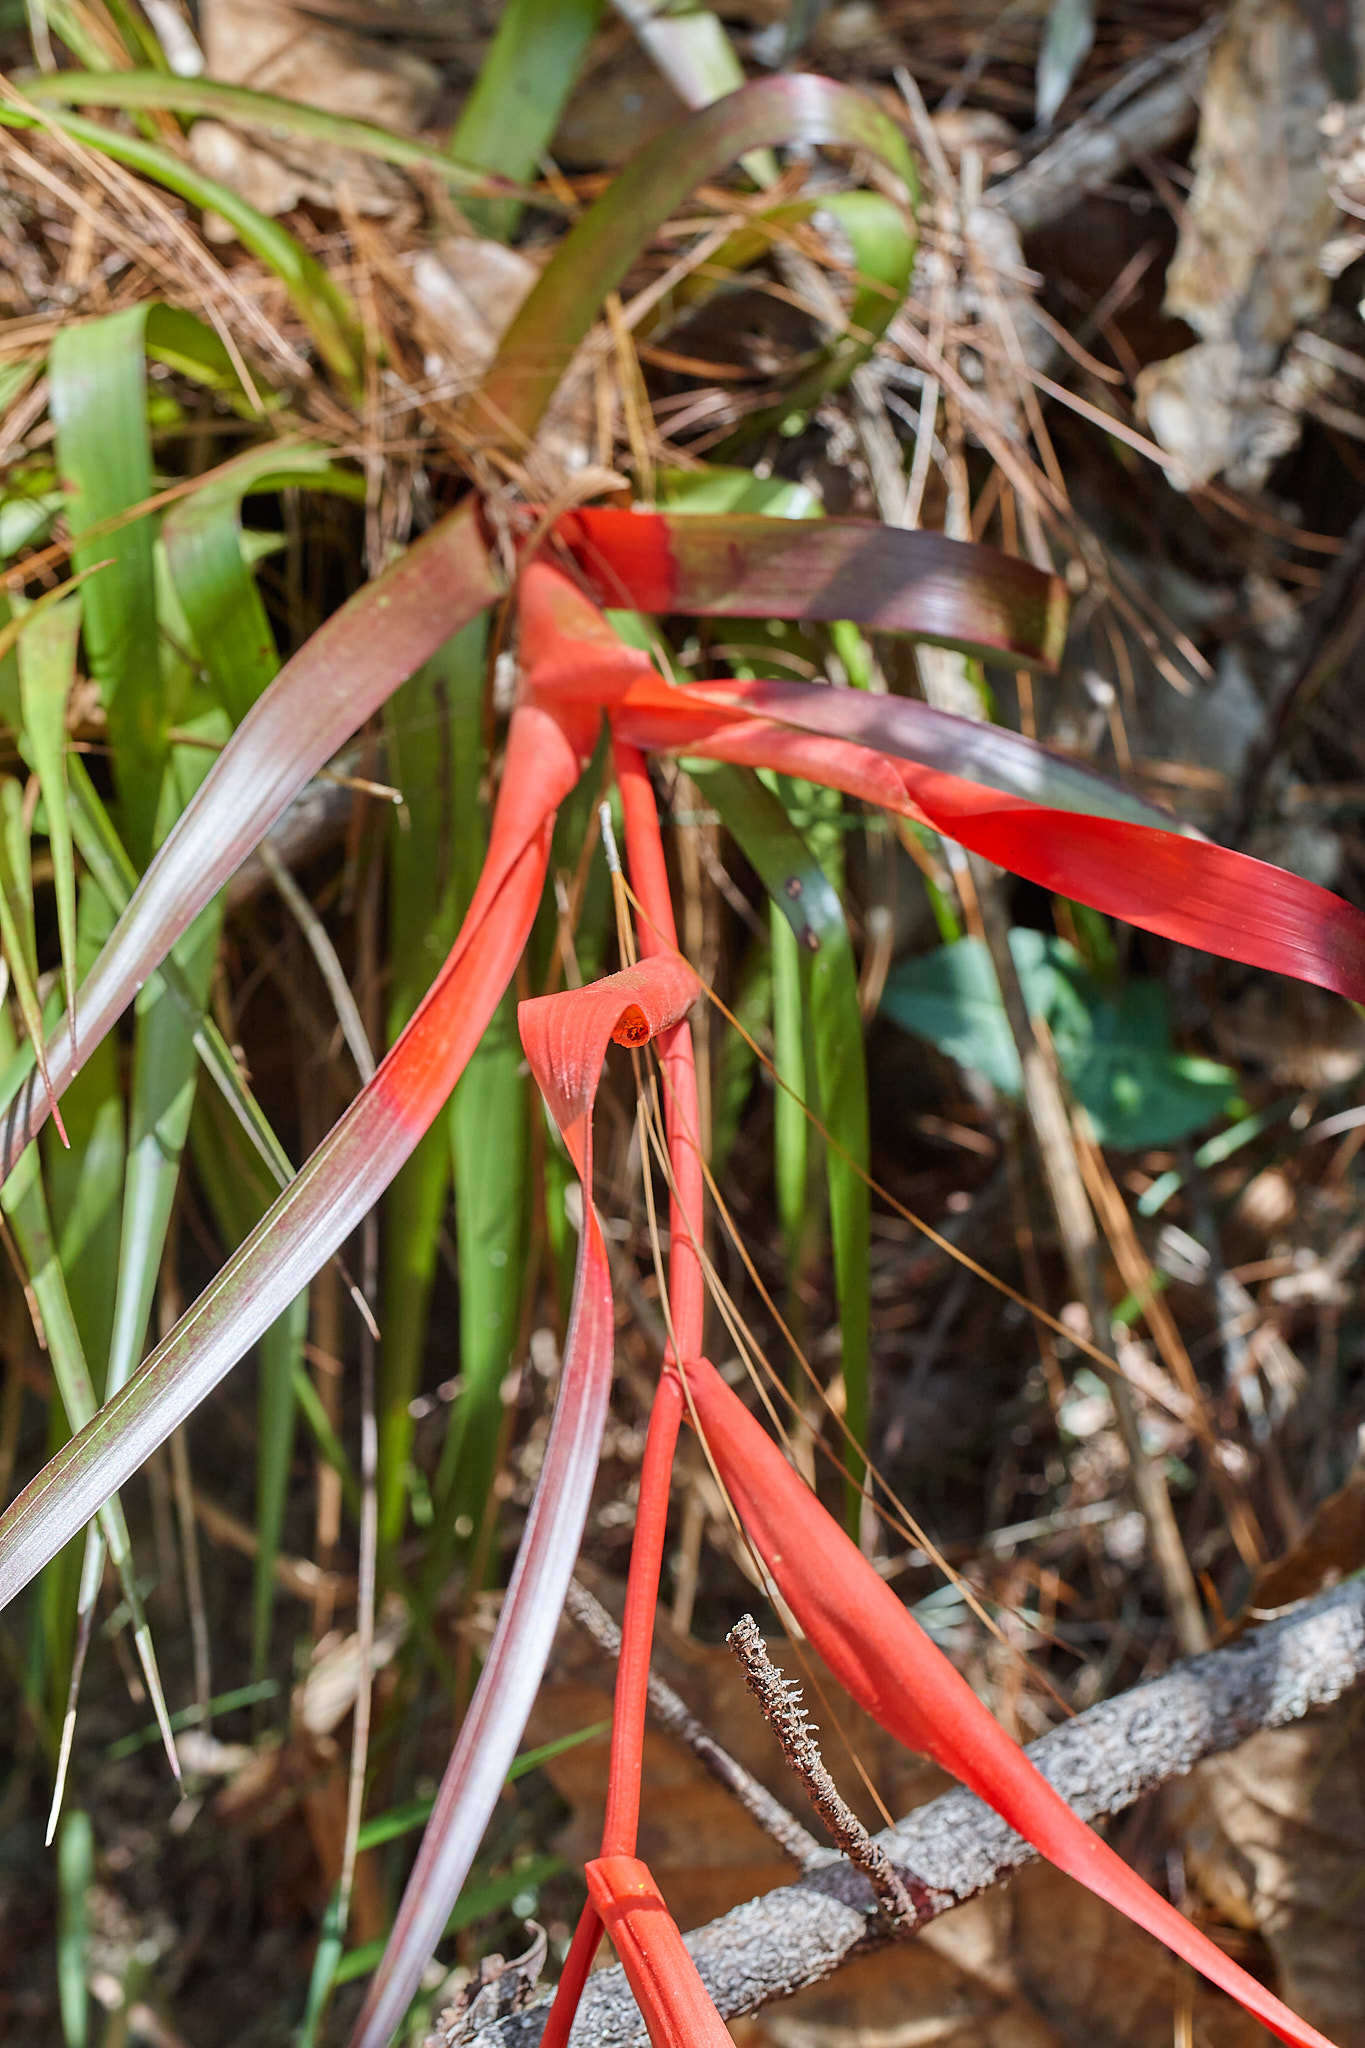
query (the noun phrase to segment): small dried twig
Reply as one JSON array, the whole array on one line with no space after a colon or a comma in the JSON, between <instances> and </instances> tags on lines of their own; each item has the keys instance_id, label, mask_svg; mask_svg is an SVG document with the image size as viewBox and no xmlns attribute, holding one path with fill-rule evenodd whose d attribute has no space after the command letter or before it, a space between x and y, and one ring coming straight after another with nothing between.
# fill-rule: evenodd
<instances>
[{"instance_id":1,"label":"small dried twig","mask_svg":"<svg viewBox=\"0 0 1365 2048\"><path fill-rule=\"evenodd\" d=\"M649 1706L658 1725L690 1749L745 1810L804 1871L813 1870L831 1861L831 1854L747 1770L721 1746L668 1684L651 1671L648 1682ZM565 1607L573 1620L614 1659L619 1655L621 1634L617 1623L591 1592L575 1579L570 1585Z\"/></svg>"},{"instance_id":2,"label":"small dried twig","mask_svg":"<svg viewBox=\"0 0 1365 2048\"><path fill-rule=\"evenodd\" d=\"M916 1902L899 1872L842 1798L822 1758L796 1682L786 1678L772 1662L752 1615L744 1614L725 1639L743 1668L747 1681L779 1743L791 1769L801 1781L811 1801L841 1853L865 1873L885 1913L907 1930L917 1923Z\"/></svg>"}]
</instances>

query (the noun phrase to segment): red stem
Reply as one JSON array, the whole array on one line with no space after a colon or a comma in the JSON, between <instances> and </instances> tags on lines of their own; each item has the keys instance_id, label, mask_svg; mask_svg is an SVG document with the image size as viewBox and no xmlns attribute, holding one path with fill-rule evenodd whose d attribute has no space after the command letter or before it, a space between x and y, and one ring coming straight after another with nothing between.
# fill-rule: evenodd
<instances>
[{"instance_id":1,"label":"red stem","mask_svg":"<svg viewBox=\"0 0 1365 2048\"><path fill-rule=\"evenodd\" d=\"M674 1183L670 1206L669 1301L675 1345L682 1363L701 1355L705 1296L703 1271L698 1248L704 1205L704 1180L699 1143L699 1111L694 1052L689 1024L681 1022L655 1041L664 1081L666 1131ZM637 941L641 957L679 951L656 803L644 754L632 744L614 737L614 759L622 800L626 844L632 882L641 910L637 920Z\"/></svg>"},{"instance_id":2,"label":"red stem","mask_svg":"<svg viewBox=\"0 0 1365 2048\"><path fill-rule=\"evenodd\" d=\"M555 1995L540 2038L539 2048L566 2048L585 1984L602 1935L602 1922L590 1898L584 1905L556 1987Z\"/></svg>"},{"instance_id":3,"label":"red stem","mask_svg":"<svg viewBox=\"0 0 1365 2048\"><path fill-rule=\"evenodd\" d=\"M618 1661L602 1855L633 1857L637 1843L649 1664L666 1534L672 1465L683 1412L683 1388L677 1374L666 1371L655 1394L643 1462ZM700 1233L704 1194L694 1050L689 1025L682 1021L654 1041L664 1076L666 1132L674 1182L670 1205L669 1297L674 1340L683 1361L700 1356L704 1315L704 1276L695 1238ZM622 799L626 845L632 881L642 912L637 918L637 945L642 958L679 951L656 803L644 755L630 743L616 742L615 763ZM591 1900L583 1909L542 2036L542 2048L565 2048L603 1925Z\"/></svg>"},{"instance_id":4,"label":"red stem","mask_svg":"<svg viewBox=\"0 0 1365 2048\"><path fill-rule=\"evenodd\" d=\"M641 1475L616 1681L607 1801L600 1854L634 1856L637 1842L649 1661L666 1532L672 1465L683 1412L683 1391L676 1373L665 1373L654 1396Z\"/></svg>"}]
</instances>

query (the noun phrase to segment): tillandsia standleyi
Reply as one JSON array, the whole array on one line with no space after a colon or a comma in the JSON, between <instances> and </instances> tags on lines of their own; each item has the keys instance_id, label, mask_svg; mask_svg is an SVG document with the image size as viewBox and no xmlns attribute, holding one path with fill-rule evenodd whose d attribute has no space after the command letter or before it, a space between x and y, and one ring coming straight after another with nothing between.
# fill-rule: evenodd
<instances>
[{"instance_id":1,"label":"tillandsia standleyi","mask_svg":"<svg viewBox=\"0 0 1365 2048\"><path fill-rule=\"evenodd\" d=\"M577 1279L554 1424L502 1617L356 2036L357 2048L380 2048L398 2025L470 1867L542 1675L584 1525L610 1395L614 1318L605 1247L592 1203L592 1100L608 1044L649 1045L659 1064L671 1199L667 1304L671 1339L651 1417L629 1582L604 1840L547 2034L562 2042L602 1927L614 1938L655 2042L721 2041L725 2035L648 1872L635 1856L644 1694L674 1446L685 1417L701 1432L769 1576L836 1677L885 1727L962 1778L1054 1862L1126 1911L1292 2043L1323 2041L1130 1872L1049 1790L704 1358L703 1163L688 1012L700 986L677 943L648 757L671 754L792 773L934 830L1035 882L1172 939L1365 1000L1365 917L1315 885L1183 833L1165 814L1017 735L894 697L770 680L669 683L598 609L836 620L913 633L1014 662L1055 663L1066 623L1059 581L1007 555L854 520L789 521L618 509L577 511L494 535L467 499L336 614L233 716L237 729L163 841L38 1068L7 1103L0 1165L10 1175L60 1095L142 988L156 977L199 1017L169 954L302 785L416 668L481 612L514 596L521 663L486 858L449 957L375 1075L201 1298L0 1518L0 1600L11 1598L165 1441L343 1243L430 1129L513 979L541 900L556 814L609 726L637 918L635 962L589 987L522 1005L522 1042L584 1185ZM745 88L650 148L574 226L525 302L478 397L486 418L523 448L602 299L677 200L744 151L793 140L869 151L913 190L904 138L876 107L828 81L788 75ZM895 304L886 288L863 309L869 337Z\"/></svg>"}]
</instances>

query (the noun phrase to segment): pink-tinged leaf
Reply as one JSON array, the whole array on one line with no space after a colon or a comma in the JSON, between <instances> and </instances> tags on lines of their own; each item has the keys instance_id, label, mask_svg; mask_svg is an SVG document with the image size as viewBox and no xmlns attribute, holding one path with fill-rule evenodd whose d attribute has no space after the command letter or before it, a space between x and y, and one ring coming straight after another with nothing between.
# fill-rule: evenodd
<instances>
[{"instance_id":1,"label":"pink-tinged leaf","mask_svg":"<svg viewBox=\"0 0 1365 2048\"><path fill-rule=\"evenodd\" d=\"M899 761L961 780L1028 803L1099 817L1116 818L1170 832L1179 831L1177 820L1092 770L1003 727L951 714L911 699L786 681L738 680L690 684L680 694L701 707L716 709L727 703L749 717L860 748L883 757L917 802L919 786L894 765Z\"/></svg>"},{"instance_id":2,"label":"pink-tinged leaf","mask_svg":"<svg viewBox=\"0 0 1365 2048\"><path fill-rule=\"evenodd\" d=\"M581 1541L606 1417L613 1356L614 1312L605 1244L591 1198L593 1103L608 1043L640 1045L678 1020L697 993L697 980L682 962L654 960L587 987L520 1003L517 1020L531 1068L583 1179L583 1214L574 1295L556 1409L532 1508L487 1660L447 1768L381 1964L353 2035L352 2048L385 2048L408 2008L468 1873L538 1690Z\"/></svg>"},{"instance_id":3,"label":"pink-tinged leaf","mask_svg":"<svg viewBox=\"0 0 1365 2048\"><path fill-rule=\"evenodd\" d=\"M440 1111L510 980L538 908L556 807L581 773L581 757L550 716L538 707L520 706L512 717L504 773L483 880L454 947L432 989L369 1083L215 1280L113 1399L49 1463L0 1518L0 1607L7 1603L196 1407L334 1252L373 1205Z\"/></svg>"},{"instance_id":4,"label":"pink-tinged leaf","mask_svg":"<svg viewBox=\"0 0 1365 2048\"><path fill-rule=\"evenodd\" d=\"M1328 2042L1237 1965L1134 1872L1076 1815L1000 1726L965 1681L782 1456L771 1439L709 1363L687 1367L686 1384L699 1427L747 1533L807 1636L841 1684L885 1729L908 1747L931 1757L992 1807L1047 1859L1131 1918L1234 1998L1293 2048L1331 2048Z\"/></svg>"},{"instance_id":5,"label":"pink-tinged leaf","mask_svg":"<svg viewBox=\"0 0 1365 2048\"><path fill-rule=\"evenodd\" d=\"M646 748L682 751L801 775L913 817L1026 879L1168 938L1240 962L1309 981L1356 1001L1365 1001L1365 915L1320 885L1180 831L1166 816L1098 776L1002 728L966 721L911 701L801 684L728 682L671 690L651 676L632 684L612 718L616 729Z\"/></svg>"},{"instance_id":6,"label":"pink-tinged leaf","mask_svg":"<svg viewBox=\"0 0 1365 2048\"><path fill-rule=\"evenodd\" d=\"M647 1865L635 1857L611 1855L588 1862L585 1872L590 1900L613 1942L654 2048L732 2048L730 2035L702 1981L694 1961Z\"/></svg>"},{"instance_id":7,"label":"pink-tinged leaf","mask_svg":"<svg viewBox=\"0 0 1365 2048\"><path fill-rule=\"evenodd\" d=\"M64 1021L48 1047L48 1068L59 1095L176 941L315 772L437 646L499 595L500 582L483 546L476 513L464 505L415 543L393 566L332 615L285 667L246 719L168 836L79 994L77 1045ZM0 1177L7 1175L23 1146L44 1123L48 1104L33 1074L5 1110L0 1131Z\"/></svg>"},{"instance_id":8,"label":"pink-tinged leaf","mask_svg":"<svg viewBox=\"0 0 1365 2048\"><path fill-rule=\"evenodd\" d=\"M533 435L573 355L599 313L604 297L618 286L655 231L698 186L715 177L750 150L786 144L821 145L868 150L912 192L915 188L914 166L897 125L868 98L846 86L809 74L789 74L756 81L676 124L640 152L565 237L513 321L482 386L469 402L471 427L482 436L520 447Z\"/></svg>"},{"instance_id":9,"label":"pink-tinged leaf","mask_svg":"<svg viewBox=\"0 0 1365 2048\"><path fill-rule=\"evenodd\" d=\"M561 516L552 536L570 552L599 603L649 612L827 621L848 619L876 630L901 631L1016 663L1055 668L1065 640L1068 606L1062 581L993 548L852 518L799 521L744 515L588 509Z\"/></svg>"}]
</instances>

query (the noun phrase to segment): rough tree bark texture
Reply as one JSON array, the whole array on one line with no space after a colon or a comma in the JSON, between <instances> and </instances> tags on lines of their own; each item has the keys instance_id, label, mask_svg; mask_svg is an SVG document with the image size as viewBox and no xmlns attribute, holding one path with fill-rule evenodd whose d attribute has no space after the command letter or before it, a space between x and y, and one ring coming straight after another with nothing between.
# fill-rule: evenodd
<instances>
[{"instance_id":1,"label":"rough tree bark texture","mask_svg":"<svg viewBox=\"0 0 1365 2048\"><path fill-rule=\"evenodd\" d=\"M1087 1821L1114 1814L1209 1756L1227 1751L1260 1729L1286 1725L1339 1698L1365 1675L1365 1578L1356 1578L1220 1650L1186 1661L1166 1675L1087 1711L1030 1745L1029 1756ZM878 1911L866 1879L834 1857L824 1867L730 1912L686 1939L721 2014L733 2017L821 1980L856 1952L902 1936ZM908 1881L919 1904L917 1927L986 1889L1033 1857L1033 1853L989 1808L968 1793L956 1790L924 1806L876 1839ZM624 2048L646 2040L639 2014L619 1968L591 1978L573 2035L574 2048ZM536 2048L546 2010L542 2005L480 2030L466 2048Z\"/></svg>"}]
</instances>

